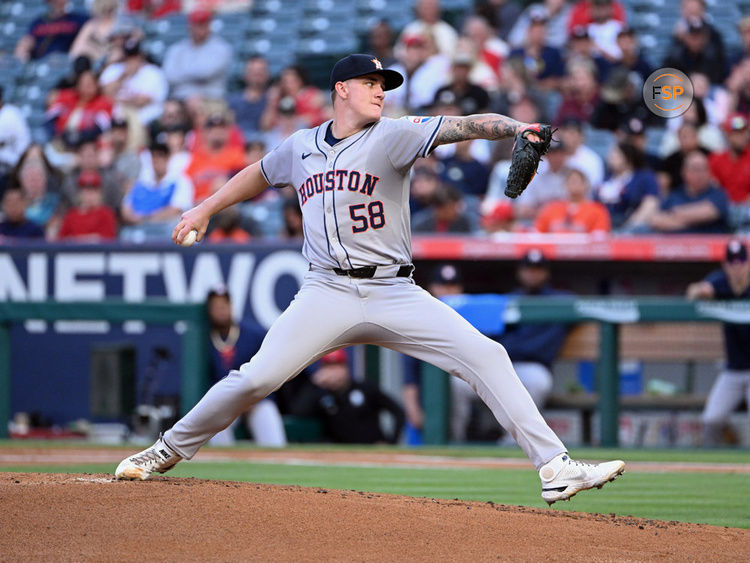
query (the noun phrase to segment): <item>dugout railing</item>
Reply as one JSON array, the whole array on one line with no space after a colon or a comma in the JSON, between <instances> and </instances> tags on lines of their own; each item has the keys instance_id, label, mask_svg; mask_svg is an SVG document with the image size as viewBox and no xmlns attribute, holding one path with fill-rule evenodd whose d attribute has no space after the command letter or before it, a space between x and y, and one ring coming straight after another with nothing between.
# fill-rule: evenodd
<instances>
[{"instance_id":1,"label":"dugout railing","mask_svg":"<svg viewBox=\"0 0 750 563\"><path fill-rule=\"evenodd\" d=\"M181 335L182 362L181 393L180 408L184 415L203 395L207 384L208 352L208 321L203 304L179 304L153 300L141 303L112 302L0 302L0 438L8 437L8 425L11 415L11 324L29 320L56 321L103 321L116 322L139 321L149 324L167 325L183 321L184 329Z\"/></svg>"},{"instance_id":2,"label":"dugout railing","mask_svg":"<svg viewBox=\"0 0 750 563\"><path fill-rule=\"evenodd\" d=\"M534 298L517 298L510 301L503 314L505 323L563 322L568 323L596 322L600 325L596 372L597 411L600 418L601 446L618 446L619 413L621 405L619 389L620 327L626 324L662 322L722 322L750 324L750 301L708 301L690 302L680 298L637 298L538 297ZM153 301L143 303L103 302L0 302L0 437L6 437L10 417L11 353L10 324L33 319L49 321L68 320L101 320L115 322L137 320L154 324L169 324L184 320L186 328L182 334L183 371L181 381L181 409L184 414L202 397L207 380L207 322L204 306L196 304L179 304ZM450 391L447 373L426 364L424 370L428 384L422 389L426 417L424 430L425 442L435 444L448 442Z\"/></svg>"},{"instance_id":3,"label":"dugout railing","mask_svg":"<svg viewBox=\"0 0 750 563\"><path fill-rule=\"evenodd\" d=\"M619 416L621 407L619 367L621 352L620 334L622 325L641 323L721 322L750 324L750 301L704 301L692 302L679 298L650 297L636 298L621 297L607 298L569 297L552 297L518 298L508 303L504 313L504 323L517 323L564 322L573 324L591 322L599 324L599 337L596 370L596 411L601 428L600 445L608 447L618 447ZM422 373L429 382L422 390L425 413L424 442L430 445L448 442L450 413L450 388L447 373L425 363ZM721 356L721 350L717 350L717 356Z\"/></svg>"}]
</instances>

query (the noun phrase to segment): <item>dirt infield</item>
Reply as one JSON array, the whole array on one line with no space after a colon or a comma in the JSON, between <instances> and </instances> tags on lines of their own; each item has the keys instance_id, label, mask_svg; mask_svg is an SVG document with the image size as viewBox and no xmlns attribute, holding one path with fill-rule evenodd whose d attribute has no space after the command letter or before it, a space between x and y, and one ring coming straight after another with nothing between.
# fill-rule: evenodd
<instances>
[{"instance_id":1,"label":"dirt infield","mask_svg":"<svg viewBox=\"0 0 750 563\"><path fill-rule=\"evenodd\" d=\"M144 482L116 482L111 475L80 475L0 473L0 561L75 561L156 560L225 561L250 560L275 561L469 561L500 560L547 561L578 560L615 561L746 561L750 548L750 531L625 517L564 512L477 502L424 499L372 493L163 477Z\"/></svg>"}]
</instances>

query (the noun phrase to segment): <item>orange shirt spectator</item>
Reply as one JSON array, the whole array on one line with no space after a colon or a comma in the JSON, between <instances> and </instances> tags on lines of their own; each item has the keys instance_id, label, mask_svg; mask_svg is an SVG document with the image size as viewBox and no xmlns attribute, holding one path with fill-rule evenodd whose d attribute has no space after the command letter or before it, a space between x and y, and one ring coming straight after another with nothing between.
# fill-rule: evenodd
<instances>
[{"instance_id":1,"label":"orange shirt spectator","mask_svg":"<svg viewBox=\"0 0 750 563\"><path fill-rule=\"evenodd\" d=\"M736 113L729 116L724 125L724 129L729 149L720 153L713 153L709 158L711 173L723 188L731 201L737 203L750 202L750 129L747 117L742 114Z\"/></svg>"},{"instance_id":2,"label":"orange shirt spectator","mask_svg":"<svg viewBox=\"0 0 750 563\"><path fill-rule=\"evenodd\" d=\"M600 203L587 199L587 193L589 189L588 182L584 174L576 169L571 169L566 178L566 189L569 199L553 201L544 205L537 216L534 227L537 231L548 233L554 232L577 233L610 232L611 228L611 221L607 208Z\"/></svg>"},{"instance_id":3,"label":"orange shirt spectator","mask_svg":"<svg viewBox=\"0 0 750 563\"><path fill-rule=\"evenodd\" d=\"M194 184L194 199L196 203L205 199L217 190L235 173L245 167L245 155L242 147L233 146L228 144L229 130L225 117L218 115L213 115L207 120L205 129L206 139L206 147L197 149L193 154L191 161L186 170L186 174L191 178Z\"/></svg>"}]
</instances>

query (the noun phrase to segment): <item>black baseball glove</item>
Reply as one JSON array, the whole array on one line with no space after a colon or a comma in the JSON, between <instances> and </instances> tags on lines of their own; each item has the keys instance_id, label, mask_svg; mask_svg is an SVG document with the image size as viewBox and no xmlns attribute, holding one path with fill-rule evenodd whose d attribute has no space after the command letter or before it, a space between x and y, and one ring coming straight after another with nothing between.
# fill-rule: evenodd
<instances>
[{"instance_id":1,"label":"black baseball glove","mask_svg":"<svg viewBox=\"0 0 750 563\"><path fill-rule=\"evenodd\" d=\"M519 132L516 137L512 153L511 164L504 193L510 198L516 198L523 192L534 176L541 158L548 150L552 140L553 130L550 126L537 123L529 126ZM535 134L540 140L536 141L528 139L530 133Z\"/></svg>"}]
</instances>

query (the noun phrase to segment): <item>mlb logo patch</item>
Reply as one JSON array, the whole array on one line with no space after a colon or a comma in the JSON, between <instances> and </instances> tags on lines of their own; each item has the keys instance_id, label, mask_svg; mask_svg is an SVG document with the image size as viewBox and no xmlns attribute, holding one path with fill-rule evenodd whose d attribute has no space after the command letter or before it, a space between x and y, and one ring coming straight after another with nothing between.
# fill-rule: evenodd
<instances>
[{"instance_id":1,"label":"mlb logo patch","mask_svg":"<svg viewBox=\"0 0 750 563\"><path fill-rule=\"evenodd\" d=\"M405 120L406 119L413 123L418 124L424 123L432 119L434 117L428 116L430 117L412 116L405 116Z\"/></svg>"}]
</instances>

